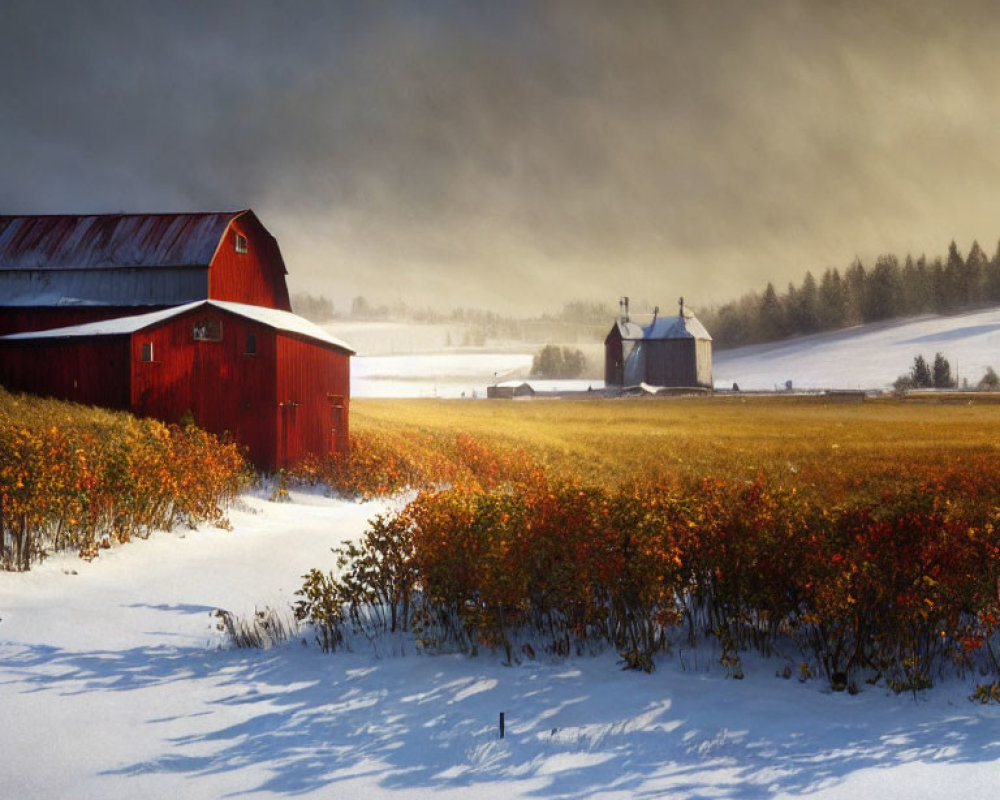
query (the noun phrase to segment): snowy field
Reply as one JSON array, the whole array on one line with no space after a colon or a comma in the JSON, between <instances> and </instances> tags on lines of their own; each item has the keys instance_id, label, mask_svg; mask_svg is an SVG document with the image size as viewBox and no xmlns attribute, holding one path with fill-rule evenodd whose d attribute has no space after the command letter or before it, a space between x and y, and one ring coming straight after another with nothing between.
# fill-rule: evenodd
<instances>
[{"instance_id":1,"label":"snowy field","mask_svg":"<svg viewBox=\"0 0 1000 800\"><path fill-rule=\"evenodd\" d=\"M503 666L498 656L416 655L409 646L358 647L354 653L327 655L296 640L267 651L225 649L211 612L218 607L245 614L256 606L287 607L307 568L334 566L330 546L360 533L366 520L387 504L356 504L293 491L291 504L276 504L248 495L230 515L234 530L176 531L106 551L92 564L67 556L54 557L27 574L0 574L0 798L363 798L776 798L995 798L1000 777L1000 709L968 702L972 681L953 680L915 698L865 686L858 696L829 693L821 680L786 680L776 676L786 659L747 663L745 681L728 680L711 650L673 652L652 675L622 672L611 654ZM498 713L506 714L506 738L498 739Z\"/></svg>"},{"instance_id":2,"label":"snowy field","mask_svg":"<svg viewBox=\"0 0 1000 800\"><path fill-rule=\"evenodd\" d=\"M861 326L841 331L798 338L779 343L752 346L717 352L714 357L714 379L717 388L728 388L736 381L742 390L774 390L791 380L795 389L888 389L898 376L908 373L916 355L922 354L930 365L938 351L950 362L953 376L975 385L989 366L1000 372L1000 307L988 310L953 316L930 316L876 325Z\"/></svg>"},{"instance_id":3,"label":"snowy field","mask_svg":"<svg viewBox=\"0 0 1000 800\"><path fill-rule=\"evenodd\" d=\"M921 353L930 364L938 351L949 360L953 375L975 386L989 365L1000 373L1000 308L953 316L929 316L802 337L775 344L758 345L715 352L713 367L715 388L728 389L736 382L743 391L782 389L789 380L796 390L847 389L882 390L890 388L895 378L908 372L915 356ZM602 388L601 380L540 383L529 378L532 353L495 353L454 351L443 353L402 355L358 356L352 363L352 392L355 397L485 397L487 385L508 380L528 380L539 389L557 388L579 390ZM392 327L390 339L393 346L401 345L403 333ZM331 331L355 345L348 332L334 326ZM413 340L422 343L427 337L417 325ZM368 338L382 336L377 329L363 329Z\"/></svg>"},{"instance_id":4,"label":"snowy field","mask_svg":"<svg viewBox=\"0 0 1000 800\"><path fill-rule=\"evenodd\" d=\"M352 397L416 397L466 398L485 397L487 386L521 375L526 376L531 370L532 354L451 352L447 353L403 355L363 356L352 358Z\"/></svg>"},{"instance_id":5,"label":"snowy field","mask_svg":"<svg viewBox=\"0 0 1000 800\"><path fill-rule=\"evenodd\" d=\"M691 798L994 798L1000 781L1000 709L968 702L974 679L953 679L916 698L866 686L858 696L830 693L822 680L784 680L776 675L796 654L745 664L746 680L729 680L709 648L663 656L654 675L622 672L609 652L557 661L544 658L505 668L498 656L421 655L405 644L360 645L352 654L325 655L299 638L266 652L227 649L213 610L249 614L258 606L288 610L307 569L334 567L330 547L361 533L368 518L386 509L387 503L357 504L294 491L292 504L275 504L258 495L246 496L230 514L234 530L174 531L107 551L93 564L58 555L26 574L0 573L0 799L310 797L418 798ZM944 353L957 373L975 383L988 365L1000 369L1000 309L947 318L927 318L715 354L716 386L769 390L791 379L795 388L883 388L908 369L915 354ZM353 386L356 396L484 396L487 384L527 373L530 354L455 353L357 358ZM498 739L499 712L506 715L507 736Z\"/></svg>"}]
</instances>

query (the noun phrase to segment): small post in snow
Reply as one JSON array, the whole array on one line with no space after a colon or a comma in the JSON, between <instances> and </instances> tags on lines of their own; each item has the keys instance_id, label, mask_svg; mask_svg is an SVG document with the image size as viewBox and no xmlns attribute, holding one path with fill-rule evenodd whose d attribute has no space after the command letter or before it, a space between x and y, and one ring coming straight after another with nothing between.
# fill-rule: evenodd
<instances>
[{"instance_id":1,"label":"small post in snow","mask_svg":"<svg viewBox=\"0 0 1000 800\"><path fill-rule=\"evenodd\" d=\"M505 735L505 716L504 712L499 712L499 738L503 739Z\"/></svg>"}]
</instances>

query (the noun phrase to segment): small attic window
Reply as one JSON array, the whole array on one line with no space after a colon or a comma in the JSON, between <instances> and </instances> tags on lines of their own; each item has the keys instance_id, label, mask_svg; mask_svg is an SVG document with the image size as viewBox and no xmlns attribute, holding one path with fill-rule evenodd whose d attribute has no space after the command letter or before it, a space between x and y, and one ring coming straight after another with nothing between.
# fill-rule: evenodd
<instances>
[{"instance_id":1,"label":"small attic window","mask_svg":"<svg viewBox=\"0 0 1000 800\"><path fill-rule=\"evenodd\" d=\"M245 355L255 355L257 352L257 344L256 335L252 333L246 335Z\"/></svg>"},{"instance_id":2,"label":"small attic window","mask_svg":"<svg viewBox=\"0 0 1000 800\"><path fill-rule=\"evenodd\" d=\"M239 254L246 254L248 251L248 242L246 237L239 233L235 233L235 241L234 239L235 252Z\"/></svg>"},{"instance_id":3,"label":"small attic window","mask_svg":"<svg viewBox=\"0 0 1000 800\"><path fill-rule=\"evenodd\" d=\"M192 338L196 341L222 341L222 320L215 318L202 318L195 321L192 328Z\"/></svg>"},{"instance_id":4,"label":"small attic window","mask_svg":"<svg viewBox=\"0 0 1000 800\"><path fill-rule=\"evenodd\" d=\"M154 347L152 342L143 342L141 348L141 362L152 363L154 360Z\"/></svg>"}]
</instances>

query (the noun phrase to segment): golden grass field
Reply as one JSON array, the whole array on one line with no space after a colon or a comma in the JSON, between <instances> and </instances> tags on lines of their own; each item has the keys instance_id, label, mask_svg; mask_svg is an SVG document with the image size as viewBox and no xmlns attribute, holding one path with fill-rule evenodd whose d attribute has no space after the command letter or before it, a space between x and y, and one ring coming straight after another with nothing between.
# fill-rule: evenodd
<instances>
[{"instance_id":1,"label":"golden grass field","mask_svg":"<svg viewBox=\"0 0 1000 800\"><path fill-rule=\"evenodd\" d=\"M521 447L541 460L553 476L611 487L631 480L712 477L751 479L762 473L774 482L834 497L880 490L890 484L991 466L1000 451L1000 406L966 395L966 399L937 402L880 399L857 403L834 402L820 397L733 397L593 399L535 399L528 401L400 400L359 399L352 401L352 431L435 439L465 434L490 443Z\"/></svg>"}]
</instances>

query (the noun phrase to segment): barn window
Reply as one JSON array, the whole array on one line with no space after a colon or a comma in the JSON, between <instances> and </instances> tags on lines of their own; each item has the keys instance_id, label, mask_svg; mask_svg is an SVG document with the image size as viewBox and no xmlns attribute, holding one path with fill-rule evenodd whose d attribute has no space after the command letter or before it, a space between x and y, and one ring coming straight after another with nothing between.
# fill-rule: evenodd
<instances>
[{"instance_id":1,"label":"barn window","mask_svg":"<svg viewBox=\"0 0 1000 800\"><path fill-rule=\"evenodd\" d=\"M236 232L235 237L235 251L239 254L246 254L248 251L248 242L246 237Z\"/></svg>"},{"instance_id":2,"label":"barn window","mask_svg":"<svg viewBox=\"0 0 1000 800\"><path fill-rule=\"evenodd\" d=\"M143 342L141 348L141 361L150 363L154 361L154 347L152 342Z\"/></svg>"},{"instance_id":3,"label":"barn window","mask_svg":"<svg viewBox=\"0 0 1000 800\"><path fill-rule=\"evenodd\" d=\"M192 330L192 336L195 341L221 341L222 337L222 320L215 318L203 318L195 321Z\"/></svg>"},{"instance_id":4,"label":"barn window","mask_svg":"<svg viewBox=\"0 0 1000 800\"><path fill-rule=\"evenodd\" d=\"M247 335L246 340L245 354L249 355L253 355L257 353L257 345L256 338L255 334L251 333Z\"/></svg>"}]
</instances>

